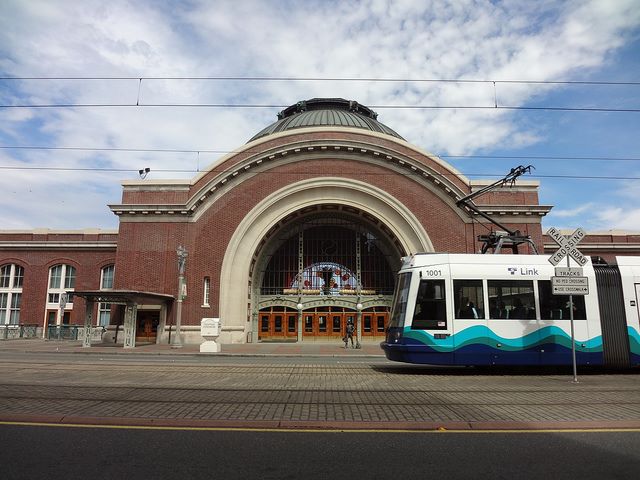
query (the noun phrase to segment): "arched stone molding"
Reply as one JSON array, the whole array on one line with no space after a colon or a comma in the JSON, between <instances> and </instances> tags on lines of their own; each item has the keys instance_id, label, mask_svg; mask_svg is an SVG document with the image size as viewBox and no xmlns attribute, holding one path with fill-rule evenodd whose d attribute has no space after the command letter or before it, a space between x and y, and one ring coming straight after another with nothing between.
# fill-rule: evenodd
<instances>
[{"instance_id":1,"label":"arched stone molding","mask_svg":"<svg viewBox=\"0 0 640 480\"><path fill-rule=\"evenodd\" d=\"M328 178L324 177L306 180L292 184L275 192L261 201L257 206L252 209L239 225L231 239L225 253L221 269L220 286L220 318L224 326L245 326L245 332L251 330L248 316L251 310L250 282L249 275L252 258L261 241L271 228L286 216L306 207L321 204L331 204L348 205L361 210L378 219L388 228L401 244L404 251L410 253L434 251L432 242L421 224L408 208L384 191L366 183L342 178ZM231 338L235 342L245 342L246 336L242 338Z\"/></svg>"}]
</instances>

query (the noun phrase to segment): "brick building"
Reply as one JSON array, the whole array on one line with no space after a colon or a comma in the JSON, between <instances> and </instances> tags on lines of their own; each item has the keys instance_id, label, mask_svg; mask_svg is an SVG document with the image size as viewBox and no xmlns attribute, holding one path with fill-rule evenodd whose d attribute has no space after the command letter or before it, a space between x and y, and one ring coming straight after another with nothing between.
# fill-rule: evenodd
<instances>
[{"instance_id":1,"label":"brick building","mask_svg":"<svg viewBox=\"0 0 640 480\"><path fill-rule=\"evenodd\" d=\"M126 347L141 341L168 342L179 318L184 342L200 342L201 318L221 318L221 343L278 340L305 341L341 339L348 321L353 319L362 340L381 338L387 322L396 272L402 256L417 252L478 252L477 236L492 229L483 218L457 206L457 201L491 182L469 180L443 160L405 141L399 134L378 121L374 112L358 103L339 99L313 99L284 109L273 124L190 180L144 180L123 182L122 203L109 207L119 218L119 231L56 232L45 230L0 233L0 323L48 325L83 324L88 314L93 325L105 325L112 332L123 325ZM541 230L541 219L552 207L538 204L538 182L518 180L512 187L496 189L474 201L480 211L498 218L501 223L530 237L540 253L553 247ZM640 237L613 233L591 235L581 244L588 248L585 253L611 260L615 254L640 254ZM187 250L183 285L179 299L177 247ZM61 297L64 292L75 294L60 309ZM533 254L533 247L522 244L519 251Z\"/></svg>"}]
</instances>

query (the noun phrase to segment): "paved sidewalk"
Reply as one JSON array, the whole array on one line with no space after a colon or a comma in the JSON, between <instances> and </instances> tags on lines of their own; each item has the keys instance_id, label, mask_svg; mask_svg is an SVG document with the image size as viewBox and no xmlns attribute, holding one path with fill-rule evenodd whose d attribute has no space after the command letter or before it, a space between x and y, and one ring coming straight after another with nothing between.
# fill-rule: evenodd
<instances>
[{"instance_id":1,"label":"paved sidewalk","mask_svg":"<svg viewBox=\"0 0 640 480\"><path fill-rule=\"evenodd\" d=\"M0 340L0 351L43 352L58 352L92 354L125 354L170 355L209 355L232 356L286 356L373 357L384 358L384 354L378 342L363 342L360 349L349 348L345 350L343 342L306 342L292 343L265 342L254 344L222 344L220 353L214 354L200 354L199 345L193 344L186 344L181 348L174 348L166 344L139 344L134 348L125 349L121 345L93 343L91 347L82 347L82 342L34 339Z\"/></svg>"},{"instance_id":2,"label":"paved sidewalk","mask_svg":"<svg viewBox=\"0 0 640 480\"><path fill-rule=\"evenodd\" d=\"M570 367L564 372L536 369L520 370L468 369L405 365L386 361L377 345L369 344L357 351L330 344L270 344L223 346L223 356L201 357L195 345L173 350L167 346L149 345L126 351L120 347L94 347L84 350L79 343L35 340L0 341L0 421L74 424L222 428L272 428L448 430L507 429L640 429L640 374L637 370L621 373L583 372L577 385L571 382Z\"/></svg>"}]
</instances>

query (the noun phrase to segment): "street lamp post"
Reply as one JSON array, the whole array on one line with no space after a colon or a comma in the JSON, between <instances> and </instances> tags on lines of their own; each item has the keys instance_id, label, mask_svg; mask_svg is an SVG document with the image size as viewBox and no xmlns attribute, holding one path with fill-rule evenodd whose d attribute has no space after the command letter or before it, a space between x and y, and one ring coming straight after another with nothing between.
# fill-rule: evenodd
<instances>
[{"instance_id":1,"label":"street lamp post","mask_svg":"<svg viewBox=\"0 0 640 480\"><path fill-rule=\"evenodd\" d=\"M179 245L176 250L178 261L178 291L176 311L176 327L175 334L172 339L171 348L182 348L182 345L180 336L182 307L184 288L184 275L188 253L182 245Z\"/></svg>"}]
</instances>

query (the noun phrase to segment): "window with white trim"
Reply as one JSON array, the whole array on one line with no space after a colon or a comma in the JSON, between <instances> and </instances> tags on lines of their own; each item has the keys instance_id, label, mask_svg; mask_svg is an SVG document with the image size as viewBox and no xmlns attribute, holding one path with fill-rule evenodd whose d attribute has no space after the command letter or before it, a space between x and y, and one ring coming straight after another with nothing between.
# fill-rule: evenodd
<instances>
[{"instance_id":1,"label":"window with white trim","mask_svg":"<svg viewBox=\"0 0 640 480\"><path fill-rule=\"evenodd\" d=\"M208 277L204 277L203 301L203 306L209 307L210 293L210 278Z\"/></svg>"},{"instance_id":2,"label":"window with white trim","mask_svg":"<svg viewBox=\"0 0 640 480\"><path fill-rule=\"evenodd\" d=\"M101 273L101 285L100 290L109 290L113 288L114 270L114 265L109 265L102 268Z\"/></svg>"},{"instance_id":3,"label":"window with white trim","mask_svg":"<svg viewBox=\"0 0 640 480\"><path fill-rule=\"evenodd\" d=\"M101 269L101 275L100 290L109 290L113 288L114 270L114 265L107 265ZM97 323L98 326L107 326L110 324L111 308L111 303L99 303Z\"/></svg>"},{"instance_id":4,"label":"window with white trim","mask_svg":"<svg viewBox=\"0 0 640 480\"><path fill-rule=\"evenodd\" d=\"M47 294L47 309L59 308L60 296L64 291L68 293L65 309L71 309L72 307L73 298L72 293L75 288L76 270L73 266L65 264L59 264L50 268L49 275L49 286Z\"/></svg>"},{"instance_id":5,"label":"window with white trim","mask_svg":"<svg viewBox=\"0 0 640 480\"><path fill-rule=\"evenodd\" d=\"M0 267L0 325L13 324L17 325L20 321L20 309L24 272L23 267L15 264L7 264Z\"/></svg>"}]
</instances>

